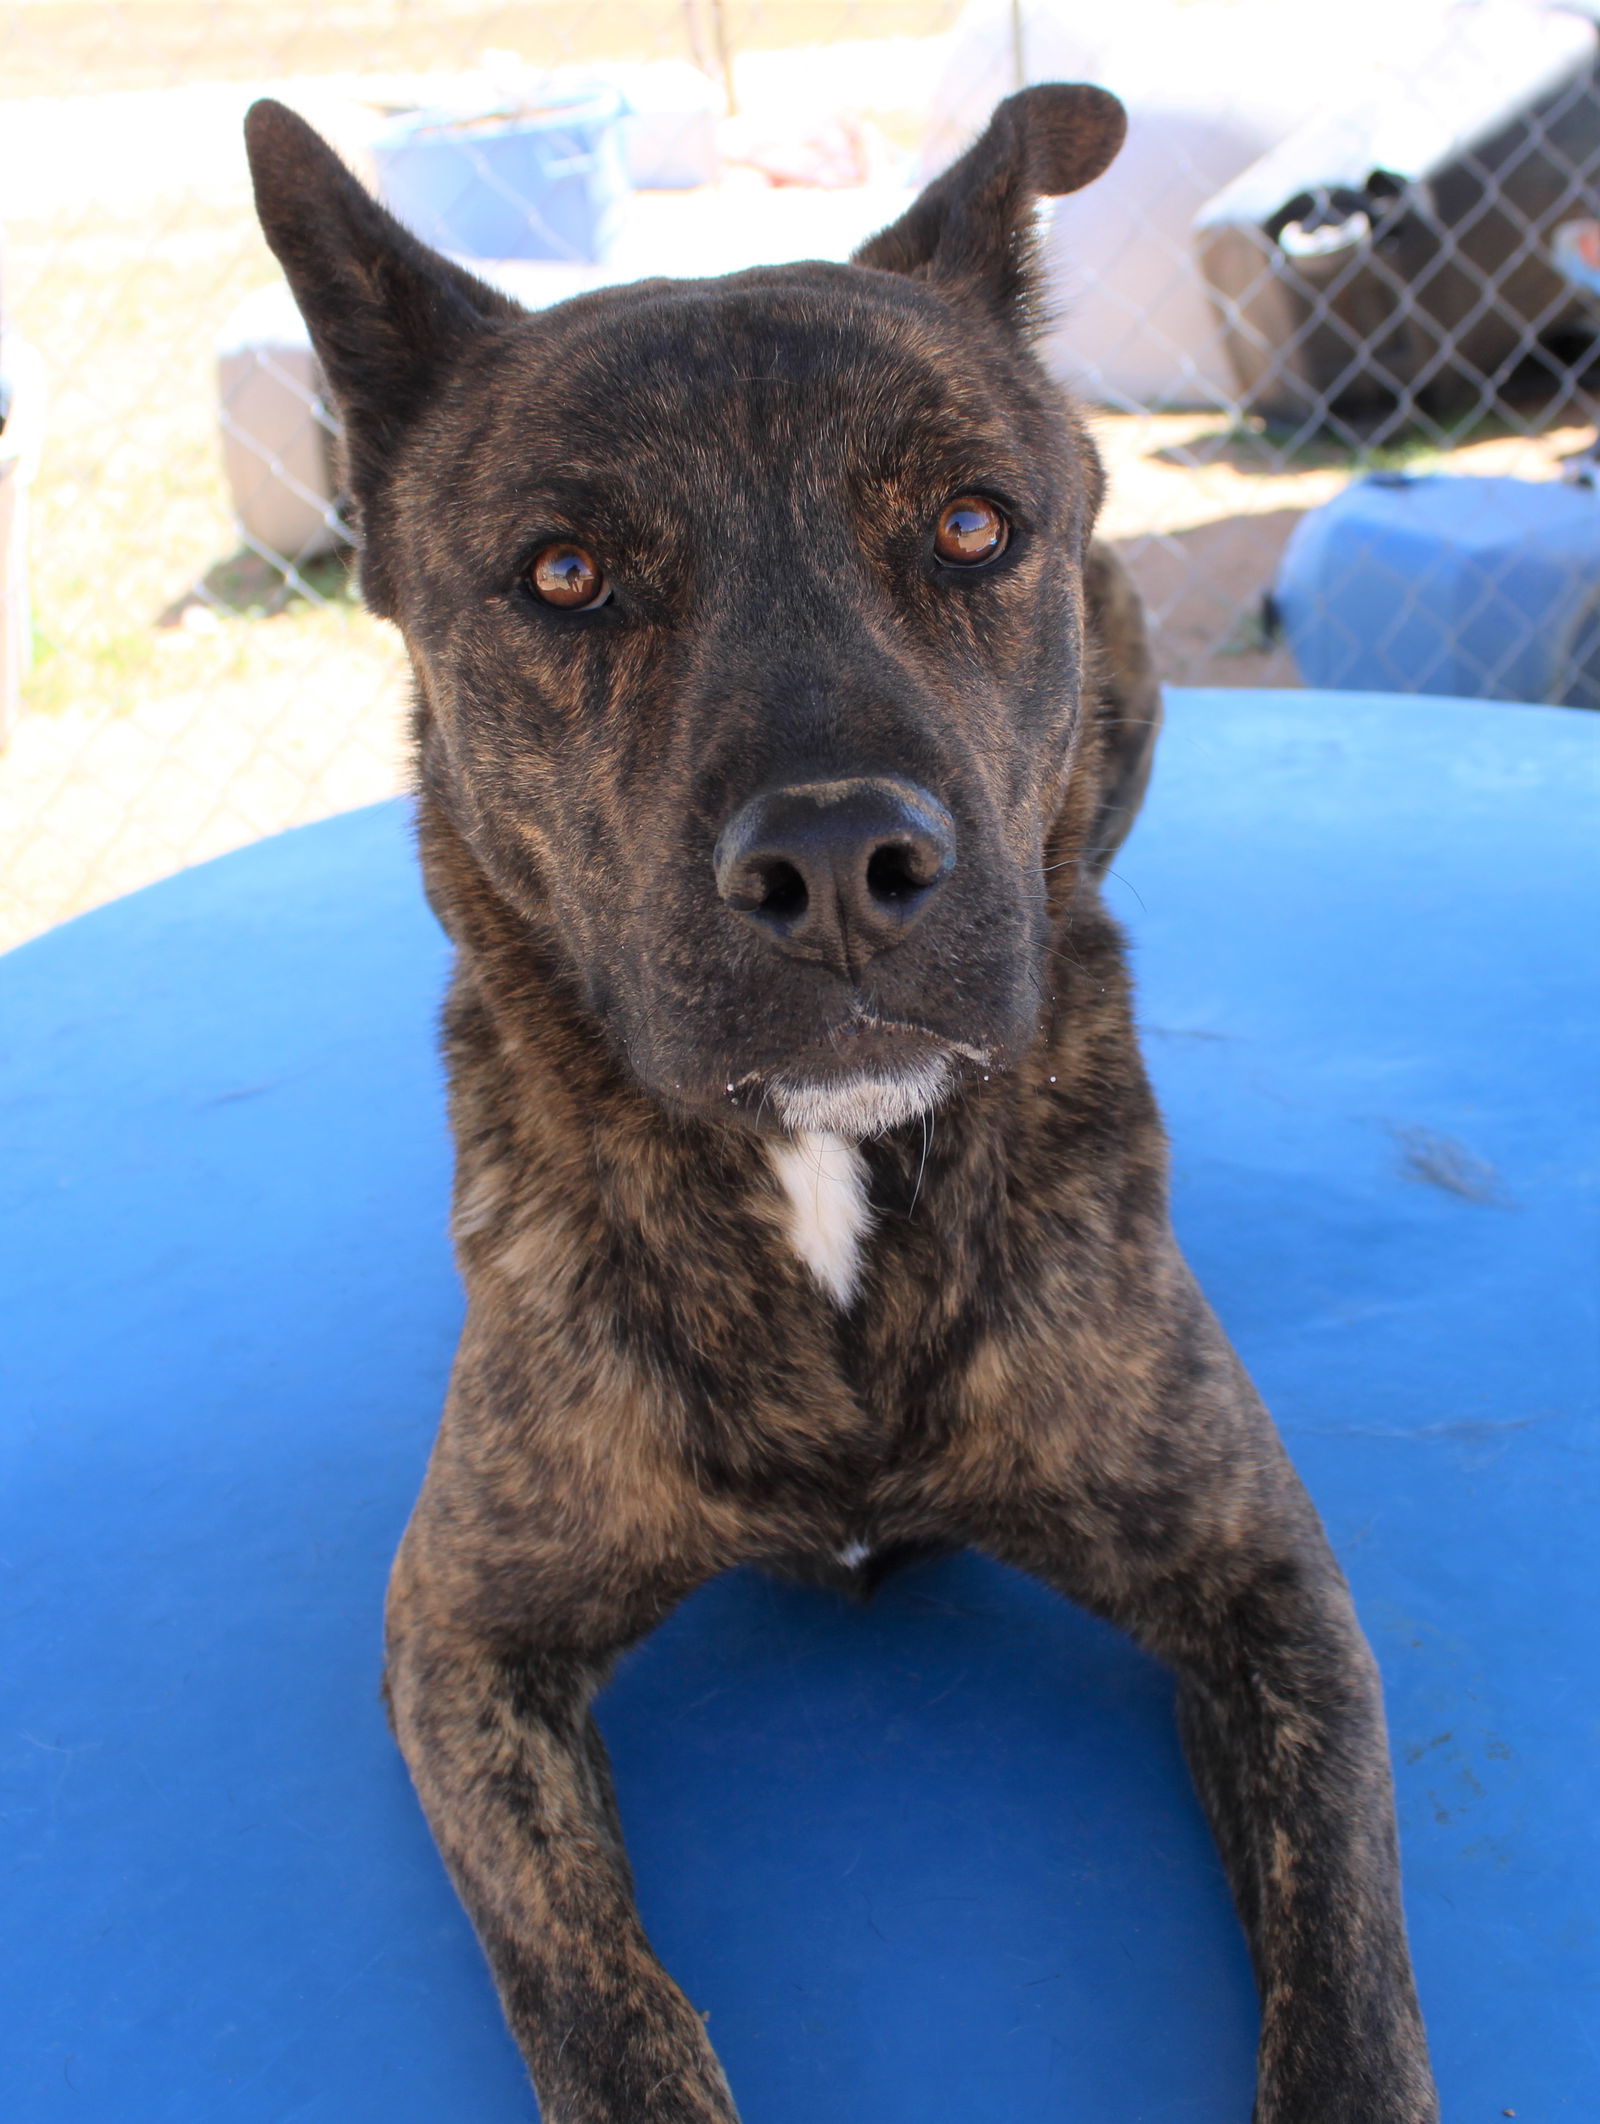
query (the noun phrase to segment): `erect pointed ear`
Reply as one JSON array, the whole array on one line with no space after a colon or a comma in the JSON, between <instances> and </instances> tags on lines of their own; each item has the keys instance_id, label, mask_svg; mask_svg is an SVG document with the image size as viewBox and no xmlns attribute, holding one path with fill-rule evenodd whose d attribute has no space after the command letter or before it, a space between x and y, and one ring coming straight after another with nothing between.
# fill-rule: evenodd
<instances>
[{"instance_id":1,"label":"erect pointed ear","mask_svg":"<svg viewBox=\"0 0 1600 2124\"><path fill-rule=\"evenodd\" d=\"M277 101L261 100L249 108L244 129L259 220L297 301L345 428L346 474L358 509L371 499L397 442L417 415L453 354L500 322L526 315L518 305L422 244L368 194L321 137L299 116Z\"/></svg>"},{"instance_id":2,"label":"erect pointed ear","mask_svg":"<svg viewBox=\"0 0 1600 2124\"><path fill-rule=\"evenodd\" d=\"M1127 122L1123 105L1108 91L1086 84L1048 84L1025 89L1000 102L979 141L924 190L905 215L854 253L854 263L927 281L956 298L974 302L1017 329L1028 327L1035 253L1034 208L1040 196L1059 196L1083 188L1111 165L1124 140Z\"/></svg>"}]
</instances>

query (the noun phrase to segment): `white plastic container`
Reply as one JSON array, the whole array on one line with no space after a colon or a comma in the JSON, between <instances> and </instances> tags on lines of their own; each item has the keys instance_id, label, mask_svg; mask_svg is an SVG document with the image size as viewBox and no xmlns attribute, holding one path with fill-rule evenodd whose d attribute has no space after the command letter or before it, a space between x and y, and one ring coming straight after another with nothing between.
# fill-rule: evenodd
<instances>
[{"instance_id":1,"label":"white plastic container","mask_svg":"<svg viewBox=\"0 0 1600 2124\"><path fill-rule=\"evenodd\" d=\"M1106 10L1048 0L974 0L951 31L951 56L933 105L921 156L925 176L945 167L980 131L995 103L1024 82L1093 81L1116 92L1130 109L1129 141L1111 169L1083 192L1054 203L1045 240L1048 309L1056 320L1043 341L1048 364L1094 402L1126 410L1158 405L1233 408L1237 386L1192 239L1195 216L1216 193L1318 111L1361 101L1384 71L1404 79L1409 58L1440 34L1441 17L1472 12L1447 0L1351 0L1337 13L1270 0L1125 0Z\"/></svg>"},{"instance_id":2,"label":"white plastic container","mask_svg":"<svg viewBox=\"0 0 1600 2124\"><path fill-rule=\"evenodd\" d=\"M305 324L285 282L279 281L251 292L230 315L217 341L219 408L225 471L234 512L244 543L275 565L292 567L349 543L351 534L338 513L335 447L339 431L337 416L324 395L322 377ZM468 269L534 310L616 278L603 267L551 262L462 260Z\"/></svg>"},{"instance_id":3,"label":"white plastic container","mask_svg":"<svg viewBox=\"0 0 1600 2124\"><path fill-rule=\"evenodd\" d=\"M229 317L217 345L219 407L225 470L236 518L246 543L275 565L295 565L333 550L348 538L335 507L336 488L331 447L338 423L322 394L321 376L305 325L286 284L280 281L249 294Z\"/></svg>"},{"instance_id":4,"label":"white plastic container","mask_svg":"<svg viewBox=\"0 0 1600 2124\"><path fill-rule=\"evenodd\" d=\"M1564 395L1582 396L1581 373L1593 361L1599 317L1592 292L1575 285L1557 246L1574 241L1574 215L1600 184L1600 95L1595 21L1516 0L1481 0L1443 16L1433 49L1415 53L1415 75L1386 71L1369 101L1330 106L1231 183L1197 216L1195 248L1224 318L1239 398L1250 411L1296 427L1343 416L1378 418L1378 442L1418 416L1478 408L1539 344L1547 384Z\"/></svg>"}]
</instances>

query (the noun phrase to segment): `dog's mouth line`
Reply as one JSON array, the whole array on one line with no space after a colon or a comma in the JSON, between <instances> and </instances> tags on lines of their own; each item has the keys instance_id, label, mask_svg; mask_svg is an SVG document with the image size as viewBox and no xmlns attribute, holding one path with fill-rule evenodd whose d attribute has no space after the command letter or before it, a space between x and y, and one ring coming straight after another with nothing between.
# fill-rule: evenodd
<instances>
[{"instance_id":1,"label":"dog's mouth line","mask_svg":"<svg viewBox=\"0 0 1600 2124\"><path fill-rule=\"evenodd\" d=\"M847 1069L852 1061L847 1052L839 1052L841 1044L858 1035L885 1033L920 1039L944 1057L957 1056L982 1070L993 1067L992 1053L985 1048L939 1033L915 1021L884 1017L860 1007L854 1010L848 1025L839 1029L832 1044ZM753 1069L725 1082L725 1093L736 1096L749 1091L767 1091L783 1083L794 1083L799 1073L790 1065ZM895 1074L891 1065L883 1065L876 1073L889 1077Z\"/></svg>"},{"instance_id":2,"label":"dog's mouth line","mask_svg":"<svg viewBox=\"0 0 1600 2124\"><path fill-rule=\"evenodd\" d=\"M847 1037L856 1032L902 1034L926 1040L936 1048L948 1054L957 1055L979 1067L989 1067L992 1059L989 1051L950 1036L937 1033L930 1028L914 1021L884 1017L863 1007L853 1008L849 1027L845 1029Z\"/></svg>"}]
</instances>

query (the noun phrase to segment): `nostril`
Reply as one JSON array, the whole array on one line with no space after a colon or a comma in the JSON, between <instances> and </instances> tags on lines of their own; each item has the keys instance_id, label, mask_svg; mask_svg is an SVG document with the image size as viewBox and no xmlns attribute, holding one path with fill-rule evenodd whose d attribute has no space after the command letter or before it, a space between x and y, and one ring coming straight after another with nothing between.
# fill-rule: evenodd
<instances>
[{"instance_id":1,"label":"nostril","mask_svg":"<svg viewBox=\"0 0 1600 2124\"><path fill-rule=\"evenodd\" d=\"M778 858L761 867L760 876L766 891L753 910L774 920L793 921L805 912L809 897L807 885L800 871L790 862Z\"/></svg>"},{"instance_id":2,"label":"nostril","mask_svg":"<svg viewBox=\"0 0 1600 2124\"><path fill-rule=\"evenodd\" d=\"M944 806L924 789L888 778L861 777L825 782L791 784L750 797L724 822L711 851L717 891L724 905L785 952L829 965L854 980L871 954L900 942L920 919L957 861L954 824Z\"/></svg>"},{"instance_id":3,"label":"nostril","mask_svg":"<svg viewBox=\"0 0 1600 2124\"><path fill-rule=\"evenodd\" d=\"M915 852L908 844L895 842L882 845L873 852L867 864L866 881L869 893L874 901L889 905L901 905L925 892L929 881L919 873Z\"/></svg>"}]
</instances>

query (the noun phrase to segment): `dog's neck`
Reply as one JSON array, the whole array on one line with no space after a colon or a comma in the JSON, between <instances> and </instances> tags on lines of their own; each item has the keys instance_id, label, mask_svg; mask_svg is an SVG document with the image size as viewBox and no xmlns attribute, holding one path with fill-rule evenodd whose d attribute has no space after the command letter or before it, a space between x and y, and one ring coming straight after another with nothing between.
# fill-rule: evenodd
<instances>
[{"instance_id":1,"label":"dog's neck","mask_svg":"<svg viewBox=\"0 0 1600 2124\"><path fill-rule=\"evenodd\" d=\"M789 1205L788 1243L821 1289L843 1310L852 1302L860 1281L863 1245L871 1224L867 1166L858 1146L831 1132L806 1132L767 1145L769 1160Z\"/></svg>"},{"instance_id":2,"label":"dog's neck","mask_svg":"<svg viewBox=\"0 0 1600 2124\"><path fill-rule=\"evenodd\" d=\"M417 826L429 895L459 950L447 1032L464 1185L472 1203L497 1184L477 1169L499 1157L498 1132L513 1128L548 1191L547 1220L587 1239L609 1226L624 1234L633 1262L656 1278L676 1320L707 1327L743 1305L765 1318L789 1308L770 1276L776 1264L756 1235L763 1227L839 1324L862 1329L857 1304L871 1261L887 1292L912 1277L917 1292L937 1289L941 1313L956 1312L1000 1241L1009 1196L1004 1174L1013 1157L1043 1155L1042 1134L1057 1135L1076 1103L1080 1080L1100 1086L1118 1072L1135 1106L1141 1082L1116 934L1093 895L1069 914L1052 957L1049 1005L1035 1050L1007 1071L952 1091L928 1122L883 1132L795 1119L781 1138L672 1116L632 1082L586 1013L552 930L532 927L498 894L441 806L424 788ZM491 1261L516 1248L517 1198L508 1197L493 1218L459 1233ZM1123 1118L1136 1137L1149 1125L1144 1111ZM1048 876L1058 891L1067 867Z\"/></svg>"}]
</instances>

